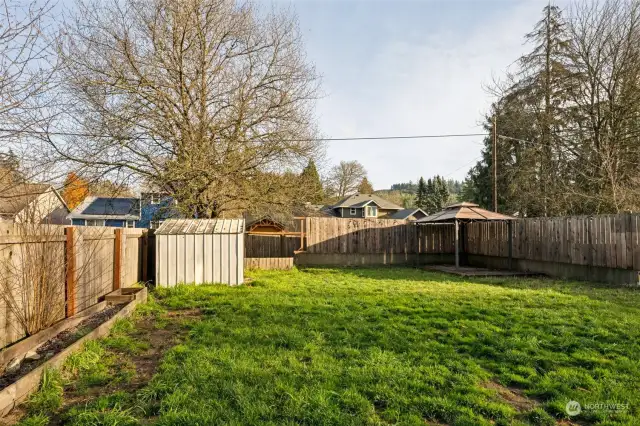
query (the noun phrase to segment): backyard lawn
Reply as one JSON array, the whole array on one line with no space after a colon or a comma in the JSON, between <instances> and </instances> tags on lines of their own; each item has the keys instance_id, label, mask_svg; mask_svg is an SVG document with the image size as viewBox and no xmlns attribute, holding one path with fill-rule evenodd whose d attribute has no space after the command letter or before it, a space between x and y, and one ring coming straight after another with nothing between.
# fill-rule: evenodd
<instances>
[{"instance_id":1,"label":"backyard lawn","mask_svg":"<svg viewBox=\"0 0 640 426\"><path fill-rule=\"evenodd\" d=\"M180 286L173 290L157 289L152 302L140 308L134 319L121 321L108 338L92 343L69 359L61 371L48 371L39 393L24 408L23 424L129 425L138 423L167 425L252 424L407 424L489 425L494 424L640 424L640 294L639 290L537 279L465 279L410 269L389 268L381 269L317 269L251 272L248 286ZM565 407L570 400L580 402L581 413L569 418Z\"/></svg>"}]
</instances>

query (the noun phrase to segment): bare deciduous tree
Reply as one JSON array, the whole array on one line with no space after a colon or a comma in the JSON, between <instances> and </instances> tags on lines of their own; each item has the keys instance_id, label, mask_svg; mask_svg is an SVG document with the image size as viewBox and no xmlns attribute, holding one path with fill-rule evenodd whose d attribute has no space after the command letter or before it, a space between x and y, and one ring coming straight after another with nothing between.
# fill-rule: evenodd
<instances>
[{"instance_id":1,"label":"bare deciduous tree","mask_svg":"<svg viewBox=\"0 0 640 426\"><path fill-rule=\"evenodd\" d=\"M358 192L358 188L363 180L367 177L367 173L363 165L357 161L341 161L340 163L332 168L329 174L327 182L327 192L337 197L344 197Z\"/></svg>"},{"instance_id":2,"label":"bare deciduous tree","mask_svg":"<svg viewBox=\"0 0 640 426\"><path fill-rule=\"evenodd\" d=\"M0 152L19 159L26 164L29 151L34 151L25 132L32 131L35 127L46 128L53 114L52 109L54 99L48 95L56 86L54 75L59 64L53 48L54 40L46 35L48 25L52 23L50 13L52 8L48 1L26 1L0 0ZM4 176L7 172L13 175L14 169L2 167L0 171L0 180L3 184L3 188L8 188L7 182L16 181L12 176ZM29 173L40 174L47 166L40 157L37 163L30 167ZM24 175L27 179L32 176Z\"/></svg>"},{"instance_id":3,"label":"bare deciduous tree","mask_svg":"<svg viewBox=\"0 0 640 426\"><path fill-rule=\"evenodd\" d=\"M279 180L261 178L266 174L303 166L321 151L319 142L312 140L316 133L313 112L319 81L314 69L306 59L294 15L276 12L264 14L251 4L227 0L129 0L95 1L87 0L78 2L77 13L65 29L65 36L59 47L59 53L65 62L64 77L68 111L58 122L72 133L90 134L94 137L43 138L56 156L105 175L115 170L142 178L146 184L170 193L187 213L199 217L212 217L226 211L244 208L257 196L261 201L279 189L270 186Z\"/></svg>"}]
</instances>

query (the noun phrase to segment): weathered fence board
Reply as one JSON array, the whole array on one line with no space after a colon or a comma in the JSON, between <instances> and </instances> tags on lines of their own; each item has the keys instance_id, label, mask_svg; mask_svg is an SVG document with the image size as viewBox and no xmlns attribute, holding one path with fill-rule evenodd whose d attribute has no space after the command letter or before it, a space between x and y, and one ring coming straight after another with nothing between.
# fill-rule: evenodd
<instances>
[{"instance_id":1,"label":"weathered fence board","mask_svg":"<svg viewBox=\"0 0 640 426\"><path fill-rule=\"evenodd\" d=\"M427 226L418 228L413 224L404 220L382 219L357 219L308 217L306 221L306 252L313 254L375 254L382 253L405 254L421 252L426 253L453 253L453 226Z\"/></svg>"},{"instance_id":2,"label":"weathered fence board","mask_svg":"<svg viewBox=\"0 0 640 426\"><path fill-rule=\"evenodd\" d=\"M51 305L58 307L61 314L59 319L85 309L95 304L106 294L114 290L114 276L120 276L120 285L127 286L140 281L143 261L141 240L145 229L123 229L121 267L119 273L114 272L114 261L115 247L114 228L100 227L67 227L48 224L46 232L36 227L27 231L12 224L0 224L0 265L3 271L0 280L14 280L14 301L25 297L20 291L20 287L24 288L23 281L19 278L21 270L40 267L37 260L30 260L29 253L33 257L34 247L40 245L49 253L50 264L44 265L46 273L58 275L61 290L55 300L50 301ZM23 338L26 334L25 329L5 301L0 296L0 349ZM58 257L51 257L50 253L60 253Z\"/></svg>"},{"instance_id":3,"label":"weathered fence board","mask_svg":"<svg viewBox=\"0 0 640 426\"><path fill-rule=\"evenodd\" d=\"M640 270L640 215L636 214L548 218L530 218L516 220L513 224L512 234L513 238L513 258L622 269ZM504 257L508 256L508 224L503 222L477 222L466 225L466 237L465 250L470 254Z\"/></svg>"},{"instance_id":4,"label":"weathered fence board","mask_svg":"<svg viewBox=\"0 0 640 426\"><path fill-rule=\"evenodd\" d=\"M269 258L294 257L294 251L299 249L301 244L299 236L283 235L267 235L245 234L245 257L254 258Z\"/></svg>"},{"instance_id":5,"label":"weathered fence board","mask_svg":"<svg viewBox=\"0 0 640 426\"><path fill-rule=\"evenodd\" d=\"M294 264L294 257L286 257L248 258L245 257L244 262L244 267L248 269L278 270L282 270L291 269Z\"/></svg>"}]
</instances>

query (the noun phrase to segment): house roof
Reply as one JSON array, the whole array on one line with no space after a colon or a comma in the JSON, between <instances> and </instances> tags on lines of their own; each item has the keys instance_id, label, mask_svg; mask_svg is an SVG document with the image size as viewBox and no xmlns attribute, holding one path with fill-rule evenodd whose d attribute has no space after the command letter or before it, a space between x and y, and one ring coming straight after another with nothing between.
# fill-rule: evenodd
<instances>
[{"instance_id":1,"label":"house roof","mask_svg":"<svg viewBox=\"0 0 640 426\"><path fill-rule=\"evenodd\" d=\"M66 217L70 219L109 219L136 220L140 220L140 201L138 198L122 197L101 197L89 196Z\"/></svg>"},{"instance_id":2,"label":"house roof","mask_svg":"<svg viewBox=\"0 0 640 426\"><path fill-rule=\"evenodd\" d=\"M481 208L477 204L466 202L462 202L445 207L442 211L418 220L414 222L418 224L440 222L451 222L455 220L478 221L492 221L515 220L515 217L504 215L486 210Z\"/></svg>"},{"instance_id":3,"label":"house roof","mask_svg":"<svg viewBox=\"0 0 640 426\"><path fill-rule=\"evenodd\" d=\"M373 194L354 194L339 201L339 202L332 206L332 208L357 208L366 206L372 202L376 204L379 208L383 209L394 210L401 210L403 208L391 202Z\"/></svg>"},{"instance_id":4,"label":"house roof","mask_svg":"<svg viewBox=\"0 0 640 426\"><path fill-rule=\"evenodd\" d=\"M390 215L389 214L389 218L394 219L406 219L412 216L417 212L422 212L426 217L427 215L422 209L418 208L410 208L408 209L403 209L396 212Z\"/></svg>"},{"instance_id":5,"label":"house roof","mask_svg":"<svg viewBox=\"0 0 640 426\"><path fill-rule=\"evenodd\" d=\"M54 191L58 197L62 201L61 197L57 193L53 187L49 184L25 183L19 184L11 184L5 188L0 188L0 216L7 217L13 217L23 210L40 195L50 191ZM63 205L67 206L63 201Z\"/></svg>"},{"instance_id":6,"label":"house roof","mask_svg":"<svg viewBox=\"0 0 640 426\"><path fill-rule=\"evenodd\" d=\"M155 232L155 235L174 235L197 234L239 234L244 233L244 229L245 223L244 219L168 219L163 222Z\"/></svg>"}]
</instances>

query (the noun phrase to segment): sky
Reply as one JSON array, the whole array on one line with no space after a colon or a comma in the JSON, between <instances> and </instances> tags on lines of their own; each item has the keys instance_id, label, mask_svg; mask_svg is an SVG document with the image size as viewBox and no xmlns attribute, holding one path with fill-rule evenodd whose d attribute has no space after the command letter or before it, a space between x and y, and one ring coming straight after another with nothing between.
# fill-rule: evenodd
<instances>
[{"instance_id":1,"label":"sky","mask_svg":"<svg viewBox=\"0 0 640 426\"><path fill-rule=\"evenodd\" d=\"M509 65L528 50L523 38L541 17L542 9L548 2L544 0L278 0L277 5L293 8L298 17L308 56L322 76L323 97L317 103L317 115L322 136L330 138L440 134L483 133L481 123L493 99L482 87L503 76ZM462 179L479 158L483 137L371 141L337 141L328 143L325 169L342 160L357 160L365 166L375 189L388 188L392 184L440 174L448 178Z\"/></svg>"}]
</instances>

